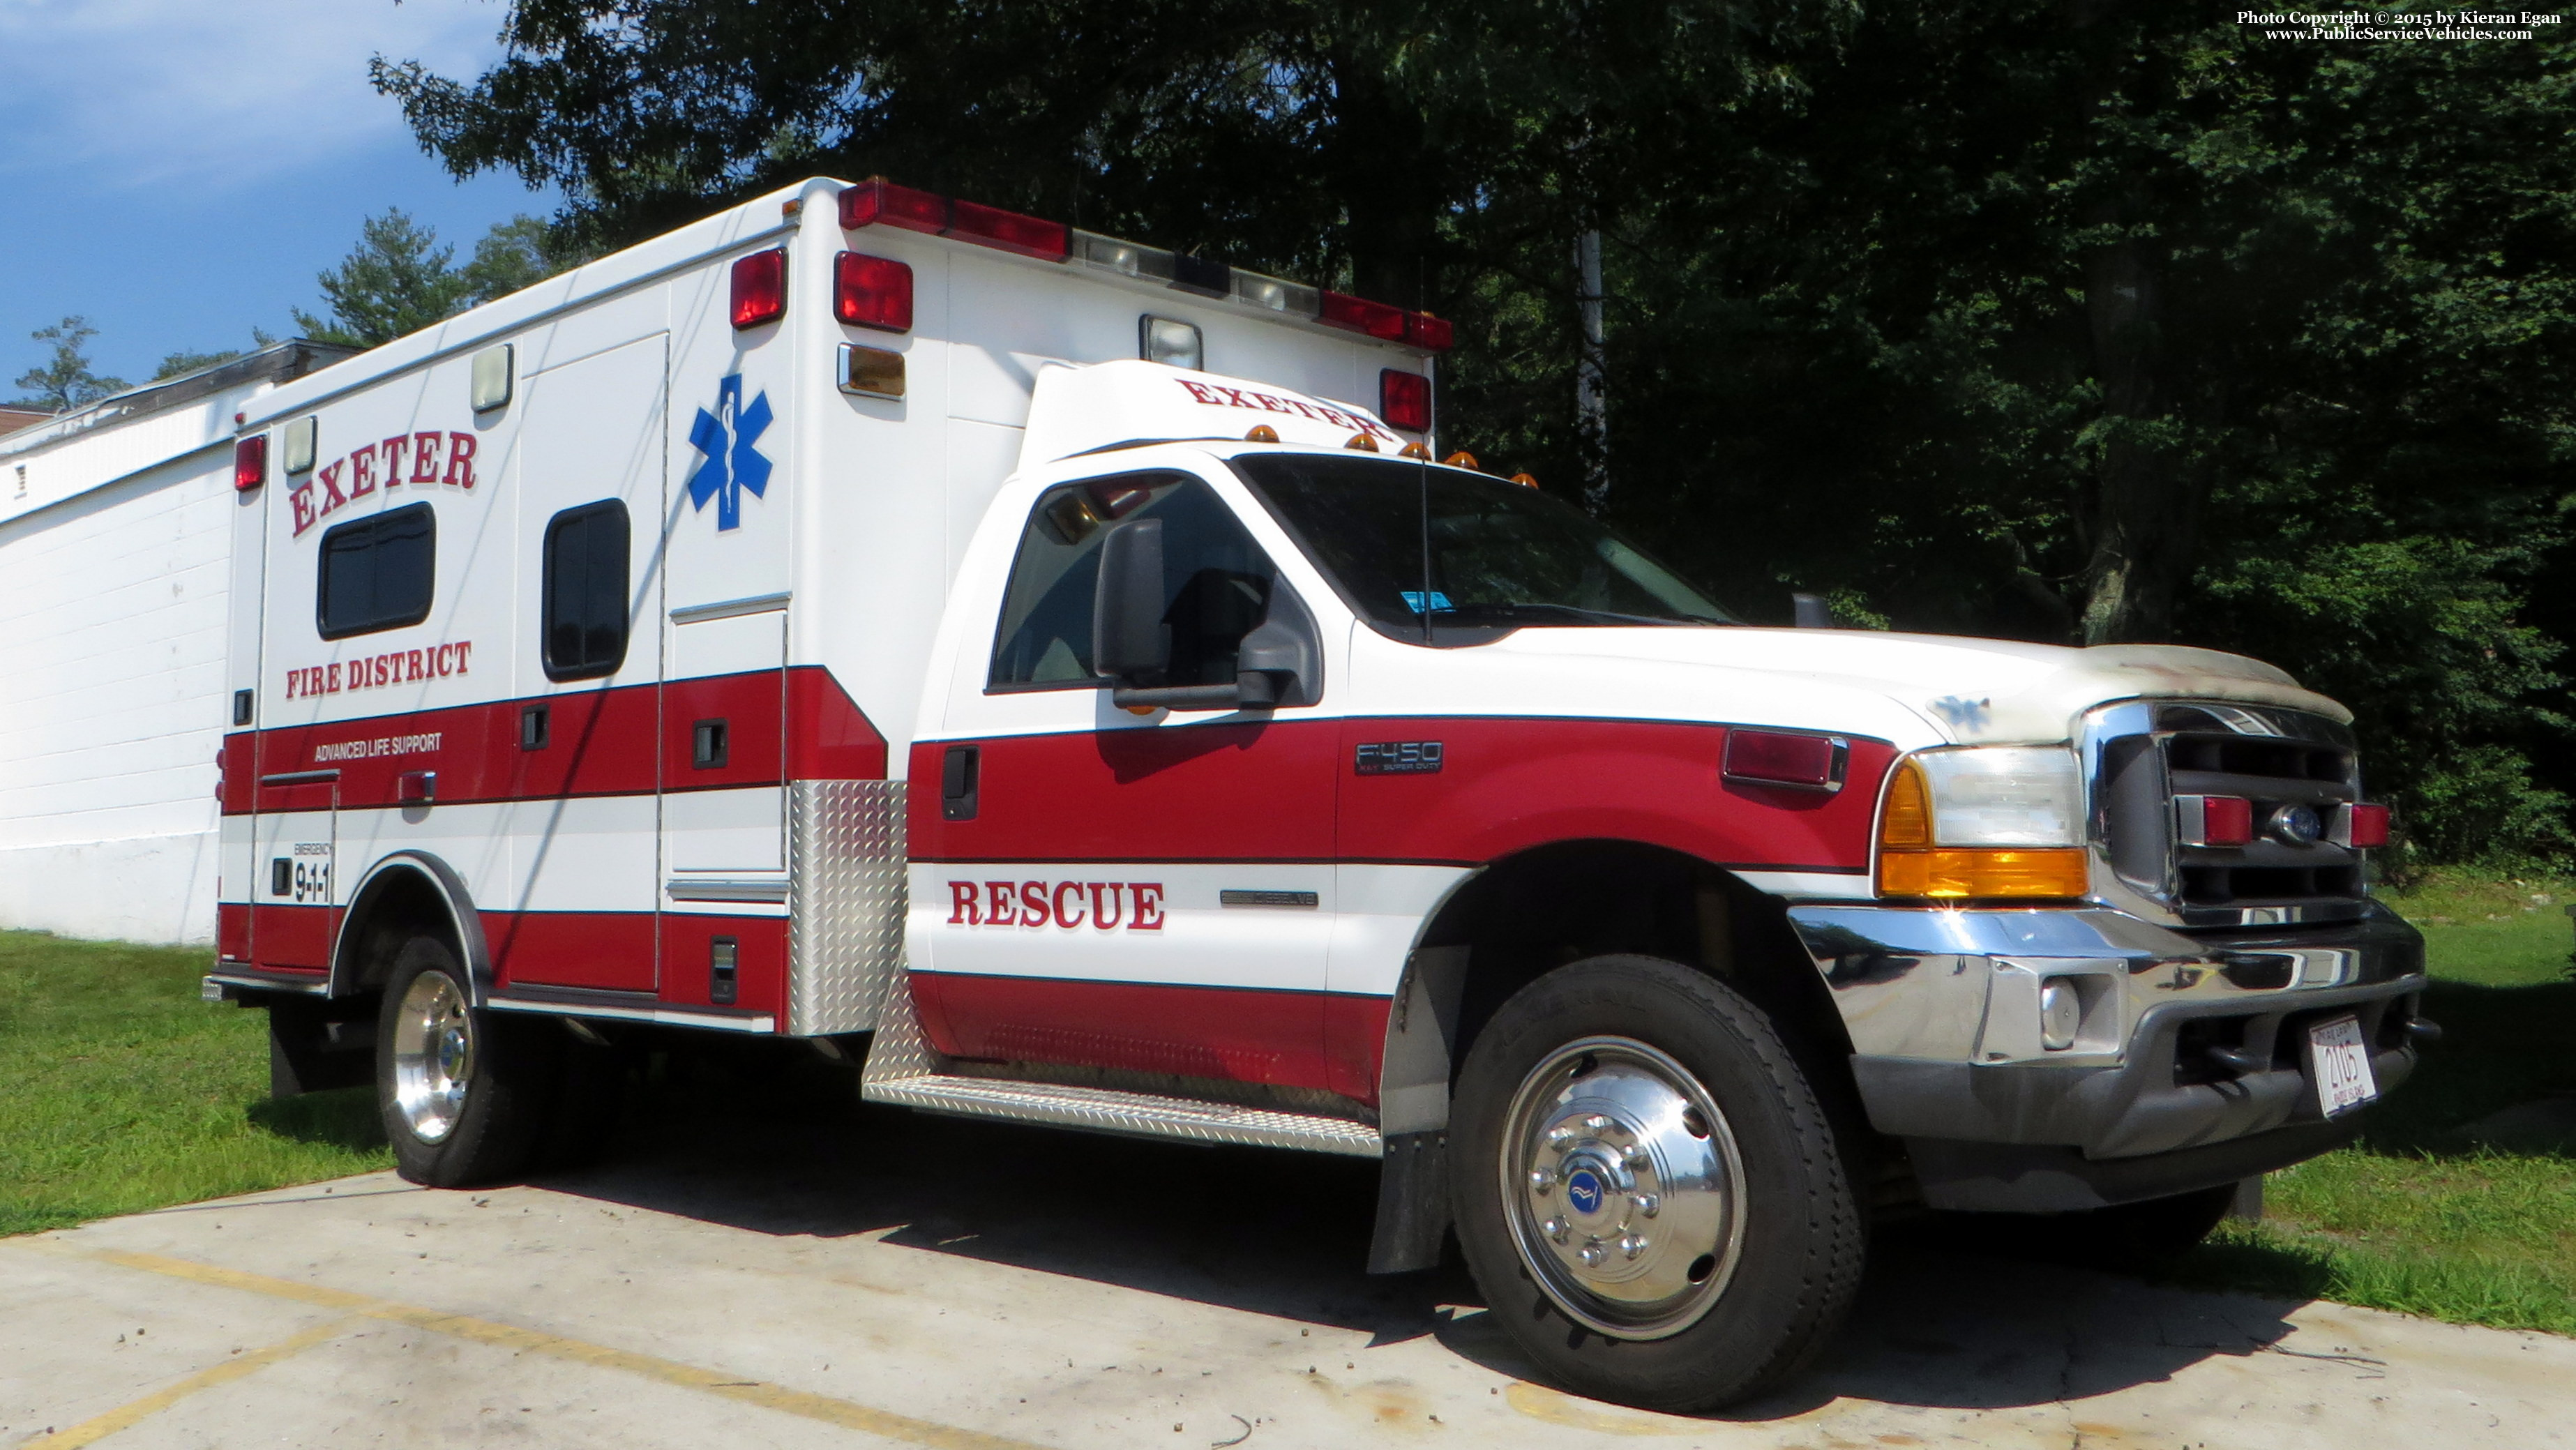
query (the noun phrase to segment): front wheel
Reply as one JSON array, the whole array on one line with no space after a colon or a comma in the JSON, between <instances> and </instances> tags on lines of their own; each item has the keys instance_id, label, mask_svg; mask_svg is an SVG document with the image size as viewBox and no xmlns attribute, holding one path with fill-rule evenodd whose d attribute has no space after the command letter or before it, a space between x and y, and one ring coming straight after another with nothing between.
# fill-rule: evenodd
<instances>
[{"instance_id":1,"label":"front wheel","mask_svg":"<svg viewBox=\"0 0 2576 1450\"><path fill-rule=\"evenodd\" d=\"M434 1187L459 1187L507 1179L526 1165L546 1108L555 1041L544 1033L553 1024L509 1019L472 1008L464 971L447 944L422 936L405 943L387 981L378 1027L377 1080L380 1113L402 1177Z\"/></svg>"},{"instance_id":2,"label":"front wheel","mask_svg":"<svg viewBox=\"0 0 2576 1450\"><path fill-rule=\"evenodd\" d=\"M1810 1086L1763 1012L1720 983L1670 961L1605 955L1554 970L1516 993L1483 1029L1461 1075L1453 1123L1455 1209L1461 1246L1499 1324L1545 1371L1583 1394L1664 1411L1705 1410L1763 1393L1805 1367L1841 1320L1857 1287L1864 1253L1859 1214L1829 1123Z\"/></svg>"}]
</instances>

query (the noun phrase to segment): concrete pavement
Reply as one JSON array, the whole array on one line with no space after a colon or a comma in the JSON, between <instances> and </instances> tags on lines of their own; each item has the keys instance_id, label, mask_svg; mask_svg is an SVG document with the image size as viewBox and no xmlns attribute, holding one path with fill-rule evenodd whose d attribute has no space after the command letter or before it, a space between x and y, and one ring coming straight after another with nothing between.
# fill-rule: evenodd
<instances>
[{"instance_id":1,"label":"concrete pavement","mask_svg":"<svg viewBox=\"0 0 2576 1450\"><path fill-rule=\"evenodd\" d=\"M2347 1450L2387 1444L2576 1445L2576 1340L2445 1326L2361 1310L2204 1295L1912 1241L1880 1255L1856 1319L1822 1369L1781 1397L1712 1420L1662 1416L1581 1401L1534 1384L1456 1273L1373 1280L1359 1271L1373 1193L1371 1165L1288 1154L1128 1142L813 1103L774 1110L748 1101L740 1109L633 1128L606 1167L488 1193L431 1192L379 1174L0 1242L0 1446L459 1444L1016 1447L1463 1445L1578 1447L1647 1439L1707 1447L2126 1446Z\"/></svg>"}]
</instances>

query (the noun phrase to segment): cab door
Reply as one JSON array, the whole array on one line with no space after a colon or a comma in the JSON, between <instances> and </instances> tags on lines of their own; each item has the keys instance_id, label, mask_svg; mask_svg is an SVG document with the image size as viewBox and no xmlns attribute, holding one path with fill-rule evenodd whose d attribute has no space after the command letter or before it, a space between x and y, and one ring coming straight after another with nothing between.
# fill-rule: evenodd
<instances>
[{"instance_id":1,"label":"cab door","mask_svg":"<svg viewBox=\"0 0 2576 1450\"><path fill-rule=\"evenodd\" d=\"M1204 479L1174 471L1080 479L1042 490L1022 527L991 623L968 630L937 738L916 746L912 762L915 945L911 978L927 1034L953 1055L1325 1089L1324 992L1332 917L1336 727L1311 704L1266 710L1124 710L1092 667L1092 618L1104 533L1129 518L1162 521L1164 590L1175 683L1232 682L1239 643L1287 585L1223 496Z\"/></svg>"}]
</instances>

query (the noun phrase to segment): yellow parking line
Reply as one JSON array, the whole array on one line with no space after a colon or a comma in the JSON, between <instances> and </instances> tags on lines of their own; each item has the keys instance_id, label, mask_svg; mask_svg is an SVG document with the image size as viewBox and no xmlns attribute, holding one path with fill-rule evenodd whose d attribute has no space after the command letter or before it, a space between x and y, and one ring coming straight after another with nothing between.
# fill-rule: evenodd
<instances>
[{"instance_id":1,"label":"yellow parking line","mask_svg":"<svg viewBox=\"0 0 2576 1450\"><path fill-rule=\"evenodd\" d=\"M277 1361L293 1357L348 1330L355 1321L347 1317L306 1330L276 1344L244 1352L176 1382L159 1391L65 1429L25 1443L21 1450L76 1450L125 1429L195 1393L240 1378Z\"/></svg>"},{"instance_id":2,"label":"yellow parking line","mask_svg":"<svg viewBox=\"0 0 2576 1450\"><path fill-rule=\"evenodd\" d=\"M756 1382L689 1365L544 1332L323 1287L147 1253L119 1250L89 1250L81 1256L133 1269L336 1309L367 1318L398 1323L487 1344L625 1372L789 1414L935 1450L1042 1450L1032 1443L936 1423L827 1396Z\"/></svg>"}]
</instances>

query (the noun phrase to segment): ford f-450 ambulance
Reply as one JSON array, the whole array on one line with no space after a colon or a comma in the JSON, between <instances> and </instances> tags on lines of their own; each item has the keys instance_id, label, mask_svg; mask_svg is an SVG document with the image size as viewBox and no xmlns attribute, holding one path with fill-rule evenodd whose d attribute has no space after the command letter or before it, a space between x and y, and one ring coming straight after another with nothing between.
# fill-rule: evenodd
<instances>
[{"instance_id":1,"label":"ford f-450 ambulance","mask_svg":"<svg viewBox=\"0 0 2576 1450\"><path fill-rule=\"evenodd\" d=\"M1874 1204L2077 1215L2081 1232L2187 1241L2213 1224L2239 1182L2330 1148L2416 1061L2421 943L2364 885L2387 812L2363 800L2347 712L2262 663L2192 648L2055 646L1748 624L1559 497L1433 448L1437 319L898 186L817 180L743 205L264 394L241 417L218 961L207 994L268 1008L280 1092L372 1074L402 1172L438 1186L509 1176L598 1091L574 1068L604 1043L681 1030L804 1038L863 1065L864 1098L934 1112L1379 1159L1374 1270L1430 1266L1452 1228L1502 1327L1564 1384L1642 1406L1704 1408L1773 1386L1812 1356L1850 1301Z\"/></svg>"}]
</instances>

